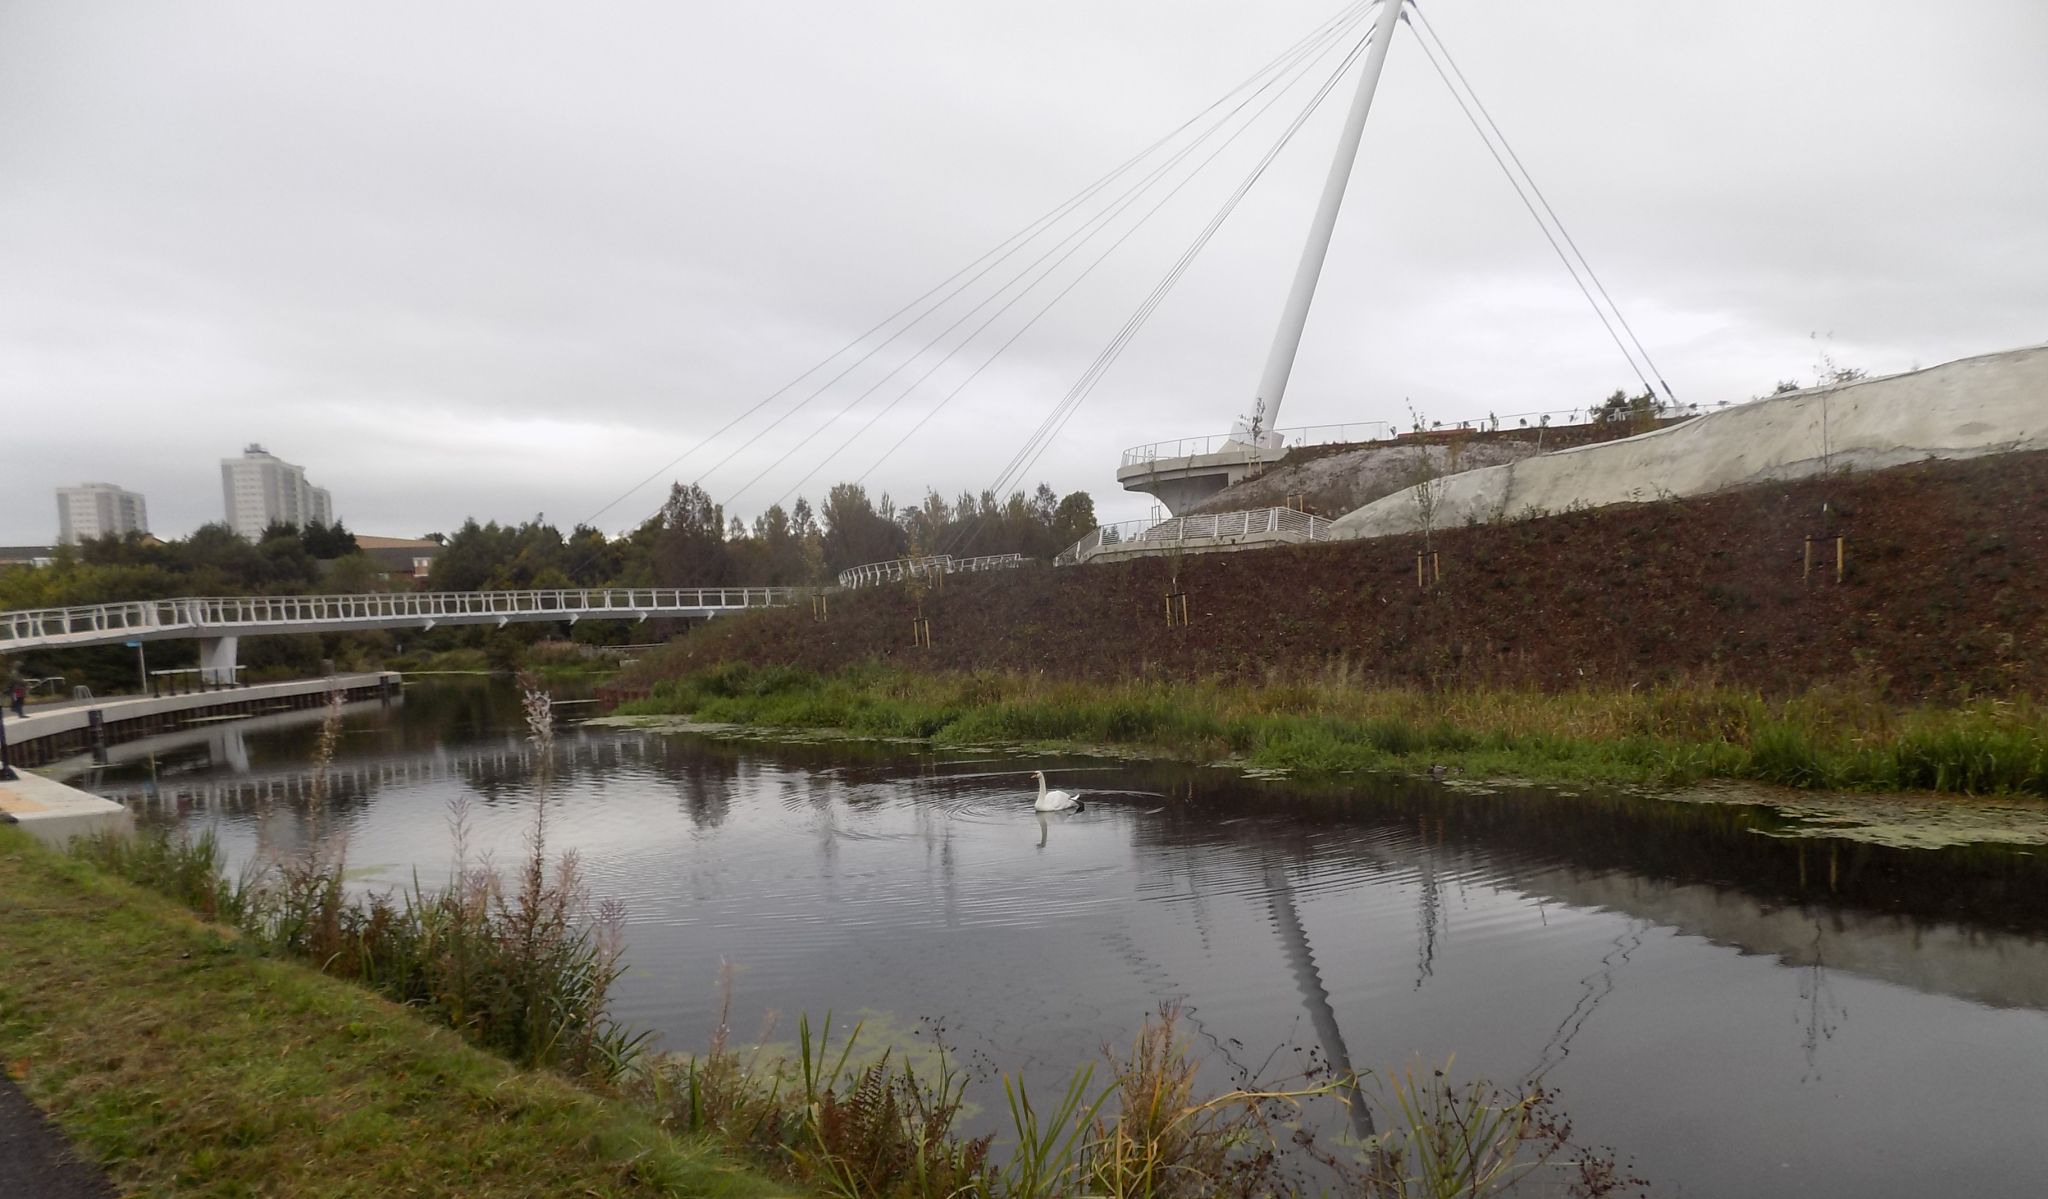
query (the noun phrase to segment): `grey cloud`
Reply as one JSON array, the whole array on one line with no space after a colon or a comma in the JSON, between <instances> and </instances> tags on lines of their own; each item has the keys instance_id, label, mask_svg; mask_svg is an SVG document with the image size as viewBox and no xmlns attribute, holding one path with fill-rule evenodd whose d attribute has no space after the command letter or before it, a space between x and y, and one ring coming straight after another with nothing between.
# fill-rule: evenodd
<instances>
[{"instance_id":1,"label":"grey cloud","mask_svg":"<svg viewBox=\"0 0 2048 1199\"><path fill-rule=\"evenodd\" d=\"M406 535L478 517L577 519L1214 97L1333 9L1333 4L1051 0L1031 5L882 0L862 5L85 3L0 4L0 402L10 416L0 543L48 539L56 484L105 478L145 492L158 529L177 534L218 515L217 459L256 439L306 467L354 528ZM1974 0L1938 14L1908 0L1796 0L1745 9L1618 0L1432 0L1426 10L1684 396L1738 399L1810 370L1821 331L1841 358L1881 371L2048 338L2048 157L2038 153L2048 12L2032 0ZM1448 417L1582 404L1633 380L1404 30L1387 73L1283 423L1404 418L1410 405ZM1111 477L1125 444L1219 431L1247 405L1335 131L1327 110L1303 131L1033 473L1095 494L1106 517L1144 512ZM901 497L982 486L1069 385L1208 214L1265 135L1256 133L1083 285L869 480ZM864 470L979 359L968 354L903 403L805 488ZM708 479L714 495L741 484L852 397L835 390ZM887 386L737 501L747 515L776 497L899 390ZM621 528L658 502L652 486L600 521ZM685 479L726 453L716 444L684 464Z\"/></svg>"}]
</instances>

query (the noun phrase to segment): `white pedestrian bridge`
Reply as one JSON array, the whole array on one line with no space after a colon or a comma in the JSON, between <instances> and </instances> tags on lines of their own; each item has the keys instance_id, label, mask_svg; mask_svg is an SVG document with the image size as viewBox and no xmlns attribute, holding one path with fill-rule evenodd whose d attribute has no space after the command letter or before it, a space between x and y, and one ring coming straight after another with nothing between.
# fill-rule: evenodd
<instances>
[{"instance_id":1,"label":"white pedestrian bridge","mask_svg":"<svg viewBox=\"0 0 2048 1199\"><path fill-rule=\"evenodd\" d=\"M796 603L806 592L798 588L733 587L729 588L634 588L186 598L134 601L68 608L19 610L0 613L0 653L122 644L163 639L198 639L201 643L201 672L208 683L233 683L237 640L244 636L347 632L382 629L431 629L444 626L503 625L516 622L576 622L587 619L624 620L671 619L700 620L747 609Z\"/></svg>"}]
</instances>

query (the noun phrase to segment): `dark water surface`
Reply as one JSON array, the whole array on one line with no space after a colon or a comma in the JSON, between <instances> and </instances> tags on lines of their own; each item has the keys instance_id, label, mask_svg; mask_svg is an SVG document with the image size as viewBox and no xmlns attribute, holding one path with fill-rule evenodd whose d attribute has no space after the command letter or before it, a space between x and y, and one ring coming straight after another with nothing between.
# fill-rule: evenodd
<instances>
[{"instance_id":1,"label":"dark water surface","mask_svg":"<svg viewBox=\"0 0 2048 1199\"><path fill-rule=\"evenodd\" d=\"M1228 770L850 745L782 747L569 725L561 729L550 822L554 846L579 850L594 894L627 904L631 964L620 1013L678 1048L701 1046L718 1020L720 962L735 966L735 1031L749 1033L766 1013L833 1012L905 1031L932 1016L973 1060L1052 1088L1105 1041L1121 1042L1162 1002L1179 1002L1215 1076L1313 1048L1367 1070L1456 1059L1456 1077L1543 1078L1558 1091L1583 1141L1617 1147L1665 1195L1834 1197L2034 1193L2048 1185L2048 862L2011 849L1894 850L1846 842L1775 838L1769 809L1534 791L1488 794L1411 780L1353 780L1318 791L1248 780ZM446 873L450 801L470 796L473 846L516 861L536 798L510 688L438 684L410 688L402 705L352 707L336 767L332 825L346 832L350 865L395 882ZM214 823L237 860L305 835L294 805L263 802L304 788L316 713L118 746L115 763L81 781L193 827ZM1028 808L1026 771L1042 765L1090 798L1085 813L1041 818Z\"/></svg>"}]
</instances>

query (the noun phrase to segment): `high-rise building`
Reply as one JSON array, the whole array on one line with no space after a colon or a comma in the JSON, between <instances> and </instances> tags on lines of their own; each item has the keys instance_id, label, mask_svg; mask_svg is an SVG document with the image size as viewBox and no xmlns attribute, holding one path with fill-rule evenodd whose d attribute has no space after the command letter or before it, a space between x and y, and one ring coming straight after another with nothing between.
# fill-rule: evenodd
<instances>
[{"instance_id":1,"label":"high-rise building","mask_svg":"<svg viewBox=\"0 0 2048 1199\"><path fill-rule=\"evenodd\" d=\"M148 533L145 501L143 495L106 483L88 483L73 487L58 487L56 491L59 520L59 545L75 545L82 541L135 532Z\"/></svg>"},{"instance_id":2,"label":"high-rise building","mask_svg":"<svg viewBox=\"0 0 2048 1199\"><path fill-rule=\"evenodd\" d=\"M285 524L299 529L309 524L333 524L331 493L307 483L303 468L286 462L267 452L260 444L250 444L240 458L223 460L221 465L226 521L236 533L251 541L259 540L271 524Z\"/></svg>"}]
</instances>

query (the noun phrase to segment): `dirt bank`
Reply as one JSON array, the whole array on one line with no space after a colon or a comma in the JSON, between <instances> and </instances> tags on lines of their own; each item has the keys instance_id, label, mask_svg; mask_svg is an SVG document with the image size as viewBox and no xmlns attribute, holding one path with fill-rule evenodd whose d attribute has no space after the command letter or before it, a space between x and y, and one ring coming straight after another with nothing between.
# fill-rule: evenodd
<instances>
[{"instance_id":1,"label":"dirt bank","mask_svg":"<svg viewBox=\"0 0 2048 1199\"><path fill-rule=\"evenodd\" d=\"M1177 565L1191 623L1168 629L1162 613L1175 564L1166 559L955 577L921 598L899 586L835 595L822 623L806 607L719 620L644 669L679 670L727 659L829 670L877 659L912 668L1024 670L1077 678L1251 678L1340 668L1364 683L1435 686L1475 683L1561 687L1707 679L1781 693L1837 681L1905 700L1988 692L2048 695L2048 452L2028 453L1753 488L1696 500L1626 506L1440 531L1431 540L1441 559L1442 585L1424 591L1415 581L1422 535L1186 558ZM920 610L930 621L932 649L912 648L912 617ZM1834 582L1834 535L1846 536L1847 577ZM1806 536L1816 536L1813 577L1803 578Z\"/></svg>"}]
</instances>

